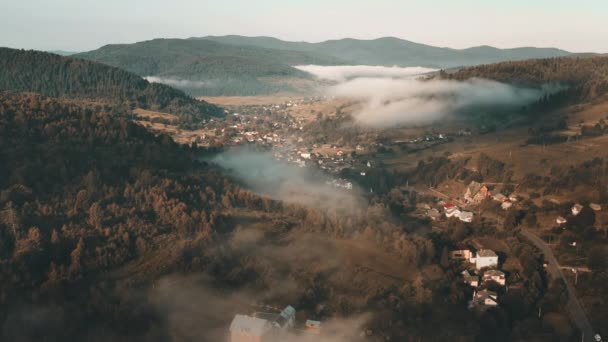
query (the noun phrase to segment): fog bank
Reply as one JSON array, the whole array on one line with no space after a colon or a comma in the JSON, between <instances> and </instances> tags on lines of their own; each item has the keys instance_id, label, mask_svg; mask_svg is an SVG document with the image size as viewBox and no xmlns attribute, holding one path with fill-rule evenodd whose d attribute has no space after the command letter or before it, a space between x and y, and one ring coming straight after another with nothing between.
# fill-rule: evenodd
<instances>
[{"instance_id":1,"label":"fog bank","mask_svg":"<svg viewBox=\"0 0 608 342\"><path fill-rule=\"evenodd\" d=\"M292 203L296 203L312 207L328 209L345 209L354 210L362 207L364 202L357 189L349 190L336 189L325 184L327 176L318 171L307 167L303 168L274 159L272 152L260 152L245 148L229 150L214 157L210 161L223 167L236 178L243 182L254 191L267 195L273 198Z\"/></svg>"},{"instance_id":2,"label":"fog bank","mask_svg":"<svg viewBox=\"0 0 608 342\"><path fill-rule=\"evenodd\" d=\"M435 70L426 68L415 67L337 66L299 66L300 69L311 73L321 79L331 80L336 83L322 90L328 95L354 98L363 101L363 107L353 114L357 123L374 127L387 127L399 125L429 124L447 117L459 111L467 109L517 108L534 102L547 93L553 92L550 87L536 88L522 88L494 81L481 79L472 79L465 81L430 79L423 79L421 75Z\"/></svg>"},{"instance_id":3,"label":"fog bank","mask_svg":"<svg viewBox=\"0 0 608 342\"><path fill-rule=\"evenodd\" d=\"M159 83L167 85L178 88L205 88L213 86L213 82L207 81L194 81L182 79L174 77L145 76L144 79L151 83Z\"/></svg>"},{"instance_id":4,"label":"fog bank","mask_svg":"<svg viewBox=\"0 0 608 342\"><path fill-rule=\"evenodd\" d=\"M351 79L361 77L406 78L408 78L435 71L437 70L424 67L401 67L395 66L391 67L381 66L354 65L344 66L331 66L309 65L294 66L296 68L309 73L321 79L342 82Z\"/></svg>"}]
</instances>

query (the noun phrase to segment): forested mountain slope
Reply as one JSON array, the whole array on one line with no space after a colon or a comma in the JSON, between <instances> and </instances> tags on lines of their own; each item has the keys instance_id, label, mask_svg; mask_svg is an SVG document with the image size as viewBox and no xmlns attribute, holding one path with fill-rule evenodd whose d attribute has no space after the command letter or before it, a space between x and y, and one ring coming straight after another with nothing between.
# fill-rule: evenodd
<instances>
[{"instance_id":1,"label":"forested mountain slope","mask_svg":"<svg viewBox=\"0 0 608 342\"><path fill-rule=\"evenodd\" d=\"M248 95L289 90L289 85L278 85L262 78L283 78L287 77L307 79L311 76L291 66L293 65L308 64L343 64L340 59L311 52L288 51L249 46L238 46L205 40L167 39L156 39L132 44L107 45L93 51L78 54L75 56L126 69L141 76L156 76L195 95ZM177 82L183 80L192 82Z\"/></svg>"},{"instance_id":2,"label":"forested mountain slope","mask_svg":"<svg viewBox=\"0 0 608 342\"><path fill-rule=\"evenodd\" d=\"M97 100L113 105L120 105L132 108L141 108L165 112L170 112L179 116L182 123L195 123L212 116L222 115L222 109L202 101L198 101L178 90L165 85L151 83L132 73L102 64L71 57L64 57L46 52L18 50L5 48L0 48L0 90L26 91L39 93L47 96Z\"/></svg>"},{"instance_id":3,"label":"forested mountain slope","mask_svg":"<svg viewBox=\"0 0 608 342\"><path fill-rule=\"evenodd\" d=\"M604 56L588 57L535 59L523 61L505 62L494 64L476 66L462 69L452 73L442 73L442 77L458 80L462 80L476 77L523 85L539 86L550 83L560 84L570 87L577 95L577 100L591 100L602 96L608 93L608 57Z\"/></svg>"}]
</instances>

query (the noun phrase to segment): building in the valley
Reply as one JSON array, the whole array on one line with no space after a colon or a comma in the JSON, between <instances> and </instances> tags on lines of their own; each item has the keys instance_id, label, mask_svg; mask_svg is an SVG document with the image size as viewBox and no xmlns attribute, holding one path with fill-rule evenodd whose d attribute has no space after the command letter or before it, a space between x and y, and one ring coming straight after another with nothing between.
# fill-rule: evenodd
<instances>
[{"instance_id":1,"label":"building in the valley","mask_svg":"<svg viewBox=\"0 0 608 342\"><path fill-rule=\"evenodd\" d=\"M464 197L467 202L476 204L480 203L487 198L491 194L486 186L478 182L472 181L467 188L465 192Z\"/></svg>"},{"instance_id":2,"label":"building in the valley","mask_svg":"<svg viewBox=\"0 0 608 342\"><path fill-rule=\"evenodd\" d=\"M455 249L450 253L450 257L455 260L464 260L468 261L474 256L473 252L470 247L464 244L460 243L456 244Z\"/></svg>"},{"instance_id":3,"label":"building in the valley","mask_svg":"<svg viewBox=\"0 0 608 342\"><path fill-rule=\"evenodd\" d=\"M282 340L281 337L285 335L287 331L295 326L295 321L296 311L292 306L288 306L278 314L274 313L256 313L252 316L237 314L234 318L230 326L230 342L273 342Z\"/></svg>"},{"instance_id":4,"label":"building in the valley","mask_svg":"<svg viewBox=\"0 0 608 342\"><path fill-rule=\"evenodd\" d=\"M432 220L438 220L441 216L440 212L437 209L433 208L427 211L427 216Z\"/></svg>"},{"instance_id":5,"label":"building in the valley","mask_svg":"<svg viewBox=\"0 0 608 342\"><path fill-rule=\"evenodd\" d=\"M503 210L507 210L512 207L512 202L508 201L507 201L501 203L501 207Z\"/></svg>"},{"instance_id":6,"label":"building in the valley","mask_svg":"<svg viewBox=\"0 0 608 342\"><path fill-rule=\"evenodd\" d=\"M230 342L262 342L270 340L274 336L273 331L273 326L271 322L265 319L244 315L237 314L234 318L230 326Z\"/></svg>"},{"instance_id":7,"label":"building in the valley","mask_svg":"<svg viewBox=\"0 0 608 342\"><path fill-rule=\"evenodd\" d=\"M583 206L582 205L577 203L571 209L572 214L575 216L576 216L580 213L583 208Z\"/></svg>"},{"instance_id":8,"label":"building in the valley","mask_svg":"<svg viewBox=\"0 0 608 342\"><path fill-rule=\"evenodd\" d=\"M486 289L482 290L473 292L473 298L471 302L471 306L481 308L489 307L493 307L498 305L498 296L496 292L490 291Z\"/></svg>"},{"instance_id":9,"label":"building in the valley","mask_svg":"<svg viewBox=\"0 0 608 342\"><path fill-rule=\"evenodd\" d=\"M459 216L461 212L459 208L455 206L452 206L445 210L445 216L448 218L454 217L458 217Z\"/></svg>"},{"instance_id":10,"label":"building in the valley","mask_svg":"<svg viewBox=\"0 0 608 342\"><path fill-rule=\"evenodd\" d=\"M508 197L504 195L501 193L497 193L492 196L493 199L498 202L503 202L508 201Z\"/></svg>"},{"instance_id":11,"label":"building in the valley","mask_svg":"<svg viewBox=\"0 0 608 342\"><path fill-rule=\"evenodd\" d=\"M502 286L505 286L506 282L506 280L505 273L499 270L488 270L483 273L483 282L484 284L488 282L494 282Z\"/></svg>"},{"instance_id":12,"label":"building in the valley","mask_svg":"<svg viewBox=\"0 0 608 342\"><path fill-rule=\"evenodd\" d=\"M601 205L596 203L590 203L589 206L592 210L597 211L601 211L602 209Z\"/></svg>"},{"instance_id":13,"label":"building in the valley","mask_svg":"<svg viewBox=\"0 0 608 342\"><path fill-rule=\"evenodd\" d=\"M473 221L473 216L474 216L472 212L471 212L464 211L460 212L458 216L459 220L464 221L462 222L467 222L469 223Z\"/></svg>"},{"instance_id":14,"label":"building in the valley","mask_svg":"<svg viewBox=\"0 0 608 342\"><path fill-rule=\"evenodd\" d=\"M464 270L461 274L462 274L464 282L465 283L470 286L476 288L479 286L479 276L477 275L471 274L468 270Z\"/></svg>"},{"instance_id":15,"label":"building in the valley","mask_svg":"<svg viewBox=\"0 0 608 342\"><path fill-rule=\"evenodd\" d=\"M493 251L489 249L480 249L475 253L475 257L471 258L470 262L475 264L476 269L480 270L479 269L495 267L498 265L498 258L497 254Z\"/></svg>"},{"instance_id":16,"label":"building in the valley","mask_svg":"<svg viewBox=\"0 0 608 342\"><path fill-rule=\"evenodd\" d=\"M558 216L556 219L556 223L559 225L561 225L567 223L567 219L561 216Z\"/></svg>"},{"instance_id":17,"label":"building in the valley","mask_svg":"<svg viewBox=\"0 0 608 342\"><path fill-rule=\"evenodd\" d=\"M305 324L306 331L310 333L316 334L320 334L321 326L321 322L319 321L311 320L307 320Z\"/></svg>"}]
</instances>

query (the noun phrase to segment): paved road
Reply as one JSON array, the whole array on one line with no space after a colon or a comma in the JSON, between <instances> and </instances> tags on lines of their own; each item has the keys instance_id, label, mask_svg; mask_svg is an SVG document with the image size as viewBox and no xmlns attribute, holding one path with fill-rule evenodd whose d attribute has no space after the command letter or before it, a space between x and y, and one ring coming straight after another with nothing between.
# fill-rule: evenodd
<instances>
[{"instance_id":1,"label":"paved road","mask_svg":"<svg viewBox=\"0 0 608 342\"><path fill-rule=\"evenodd\" d=\"M564 276L562 269L549 246L540 238L533 233L524 229L521 229L521 234L527 238L538 248L544 253L545 259L549 262L548 267L549 273L555 278L561 278L566 285L569 299L567 306L568 311L570 316L580 331L584 333L584 341L594 342L594 335L595 333L581 305L576 296L574 289Z\"/></svg>"}]
</instances>

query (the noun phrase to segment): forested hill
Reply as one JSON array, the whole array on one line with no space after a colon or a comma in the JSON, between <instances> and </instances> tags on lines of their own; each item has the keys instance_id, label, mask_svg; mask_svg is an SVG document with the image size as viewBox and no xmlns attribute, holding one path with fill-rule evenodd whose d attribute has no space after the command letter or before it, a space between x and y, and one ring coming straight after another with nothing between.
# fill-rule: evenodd
<instances>
[{"instance_id":1,"label":"forested hill","mask_svg":"<svg viewBox=\"0 0 608 342\"><path fill-rule=\"evenodd\" d=\"M210 116L217 116L223 114L221 109L205 102L195 100L181 91L165 85L150 83L137 75L117 68L86 60L37 51L28 51L5 48L0 48L0 90L10 90L24 92L34 92L53 97L63 97L99 100L114 105L125 105L132 108L137 107L171 113L179 116L182 123L195 123Z\"/></svg>"},{"instance_id":2,"label":"forested hill","mask_svg":"<svg viewBox=\"0 0 608 342\"><path fill-rule=\"evenodd\" d=\"M82 58L99 62L124 69L142 76L155 76L194 95L251 95L291 90L285 83L277 84L276 79L295 78L303 79L310 78L310 75L291 66L309 64L336 65L344 62L336 58L311 52L278 50L252 46L238 46L206 40L174 39L156 39L132 44L113 44L104 46L96 50L75 55Z\"/></svg>"},{"instance_id":3,"label":"forested hill","mask_svg":"<svg viewBox=\"0 0 608 342\"><path fill-rule=\"evenodd\" d=\"M608 56L596 56L594 57L569 57L542 59L537 59L522 61L505 62L494 64L475 66L459 70L453 73L442 73L443 77L460 80L476 77L517 84L537 86L550 83L556 83L570 87L576 96L576 100L591 100L608 94Z\"/></svg>"},{"instance_id":4,"label":"forested hill","mask_svg":"<svg viewBox=\"0 0 608 342\"><path fill-rule=\"evenodd\" d=\"M111 109L96 110L76 104L31 93L0 92L0 306L0 341L33 341L44 335L48 341L163 341L155 332L162 329L156 315L142 303L113 290L112 282L101 281L105 272L117 268L150 251L176 251L178 261L166 256L163 260L173 266L178 265L185 239L197 238L202 242L220 221L219 213L224 205L214 197L223 195L231 185L222 177L198 162L195 154L164 136L158 137ZM143 273L153 271L157 265L137 270ZM29 317L34 312L37 322L31 326Z\"/></svg>"}]
</instances>

